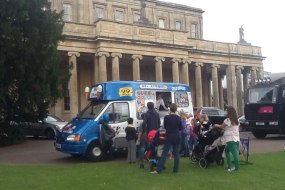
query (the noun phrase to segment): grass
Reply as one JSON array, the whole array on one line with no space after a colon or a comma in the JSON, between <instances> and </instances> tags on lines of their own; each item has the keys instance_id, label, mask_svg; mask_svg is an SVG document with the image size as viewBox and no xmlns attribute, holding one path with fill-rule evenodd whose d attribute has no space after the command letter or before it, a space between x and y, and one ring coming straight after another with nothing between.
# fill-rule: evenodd
<instances>
[{"instance_id":1,"label":"grass","mask_svg":"<svg viewBox=\"0 0 285 190\"><path fill-rule=\"evenodd\" d=\"M70 164L62 165L0 165L0 190L51 190L55 189L66 190L64 189L73 190L105 189L110 190L116 189L133 190L181 190L185 189L200 190L205 190L209 189L214 190L279 190L284 189L285 168L284 159L285 152L272 153L251 155L250 160L251 164L242 164L239 172L229 174L226 170L226 165L220 166L211 163L207 169L202 169L196 164L190 163L189 158L181 158L179 173L172 174L173 160L167 160L167 169L157 176L149 173L147 168L143 169L139 169L137 164L128 164L124 161L111 161L99 163Z\"/></svg>"}]
</instances>

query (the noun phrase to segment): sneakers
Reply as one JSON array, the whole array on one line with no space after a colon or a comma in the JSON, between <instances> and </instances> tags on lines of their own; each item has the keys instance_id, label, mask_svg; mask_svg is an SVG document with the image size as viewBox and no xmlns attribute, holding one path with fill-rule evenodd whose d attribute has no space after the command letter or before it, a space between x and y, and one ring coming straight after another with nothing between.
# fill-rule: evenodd
<instances>
[{"instance_id":1,"label":"sneakers","mask_svg":"<svg viewBox=\"0 0 285 190\"><path fill-rule=\"evenodd\" d=\"M235 167L232 167L227 170L228 172L232 172L236 171Z\"/></svg>"},{"instance_id":2,"label":"sneakers","mask_svg":"<svg viewBox=\"0 0 285 190\"><path fill-rule=\"evenodd\" d=\"M155 170L153 171L149 172L152 174L160 174Z\"/></svg>"}]
</instances>

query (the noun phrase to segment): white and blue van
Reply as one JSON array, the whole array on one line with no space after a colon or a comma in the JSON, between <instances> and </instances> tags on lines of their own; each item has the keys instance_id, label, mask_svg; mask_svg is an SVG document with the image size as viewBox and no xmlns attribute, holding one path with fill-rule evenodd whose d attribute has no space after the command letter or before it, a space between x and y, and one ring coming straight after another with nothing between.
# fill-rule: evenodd
<instances>
[{"instance_id":1,"label":"white and blue van","mask_svg":"<svg viewBox=\"0 0 285 190\"><path fill-rule=\"evenodd\" d=\"M178 107L178 112L180 109L193 115L193 108L190 89L189 85L177 83L157 82L131 81L111 81L94 85L91 89L89 99L90 103L58 133L56 140L54 144L56 150L76 156L85 156L93 161L103 161L108 153L122 149L126 149L127 145L125 137L125 128L127 125L127 118L132 117L134 121L133 126L137 129L142 122L141 113L148 111L146 106L149 101L156 103L156 96L160 95L163 99L167 107L172 103L176 103ZM100 135L101 128L104 121L114 129L115 135L112 139L112 143L110 147L103 144ZM161 111L157 109L162 119L169 111Z\"/></svg>"}]
</instances>

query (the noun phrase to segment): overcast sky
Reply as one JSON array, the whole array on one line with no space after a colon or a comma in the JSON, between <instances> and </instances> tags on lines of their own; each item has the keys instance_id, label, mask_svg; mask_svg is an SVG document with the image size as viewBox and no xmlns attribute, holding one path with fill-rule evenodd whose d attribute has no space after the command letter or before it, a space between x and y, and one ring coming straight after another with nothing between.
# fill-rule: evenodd
<instances>
[{"instance_id":1,"label":"overcast sky","mask_svg":"<svg viewBox=\"0 0 285 190\"><path fill-rule=\"evenodd\" d=\"M163 1L187 5L193 7L200 8L206 12L203 13L204 39L209 40L222 42L237 43L239 40L239 29L243 24L244 34L244 39L249 43L255 46L261 46L262 55L267 58L263 61L264 65L264 71L268 71L274 73L285 72L285 48L282 47L285 45L285 28L284 24L285 14L285 0L160 0Z\"/></svg>"}]
</instances>

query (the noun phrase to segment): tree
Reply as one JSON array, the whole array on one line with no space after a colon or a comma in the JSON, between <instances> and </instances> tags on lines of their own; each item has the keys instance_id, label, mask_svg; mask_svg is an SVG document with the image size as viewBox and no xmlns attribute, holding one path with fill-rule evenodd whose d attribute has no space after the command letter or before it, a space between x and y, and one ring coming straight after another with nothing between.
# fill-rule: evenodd
<instances>
[{"instance_id":1,"label":"tree","mask_svg":"<svg viewBox=\"0 0 285 190\"><path fill-rule=\"evenodd\" d=\"M64 69L57 50L58 43L64 39L62 32L63 28L62 13L58 13L50 9L50 3L46 0L1 0L0 3L0 91L0 124L7 123L10 121L17 121L28 115L36 119L41 119L46 116L49 105L55 102L61 95L61 85L66 84L70 75L67 65Z\"/></svg>"}]
</instances>

